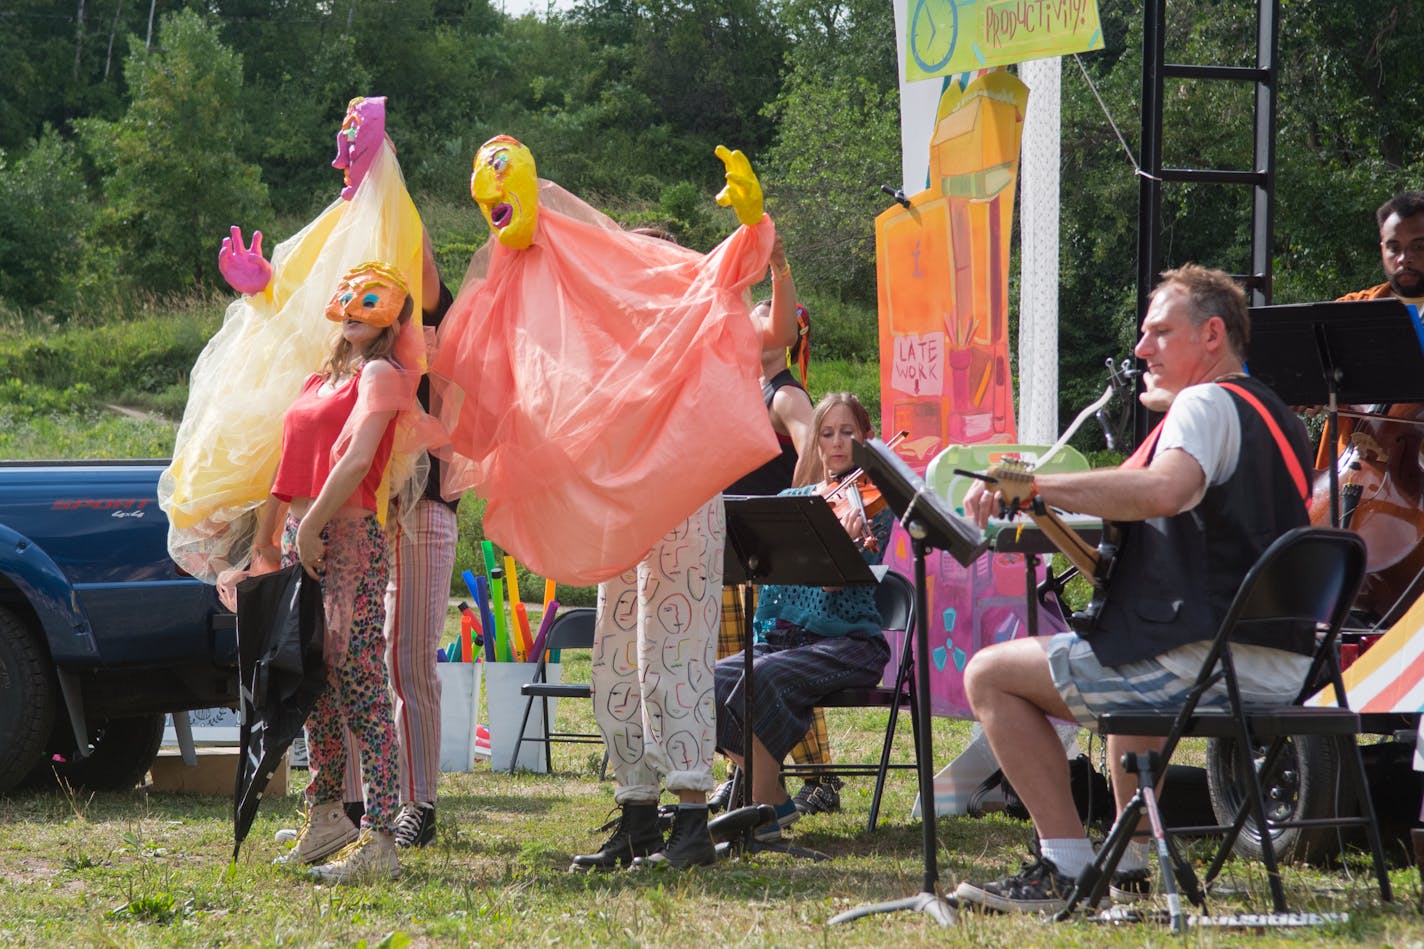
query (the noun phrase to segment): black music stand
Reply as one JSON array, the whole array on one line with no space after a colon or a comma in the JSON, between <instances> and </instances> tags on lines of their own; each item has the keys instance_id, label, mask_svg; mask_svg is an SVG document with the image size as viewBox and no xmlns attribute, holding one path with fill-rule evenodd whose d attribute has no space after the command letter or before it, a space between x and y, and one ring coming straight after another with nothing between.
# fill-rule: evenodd
<instances>
[{"instance_id":1,"label":"black music stand","mask_svg":"<svg viewBox=\"0 0 1424 949\"><path fill-rule=\"evenodd\" d=\"M1396 299L1250 307L1251 335L1247 364L1250 375L1269 386L1288 405L1326 405L1328 413L1323 438L1328 442L1331 525L1340 526L1337 460L1339 403L1424 402L1424 329L1412 309Z\"/></svg>"},{"instance_id":2,"label":"black music stand","mask_svg":"<svg viewBox=\"0 0 1424 949\"><path fill-rule=\"evenodd\" d=\"M876 578L824 498L814 495L725 497L727 532L724 559L724 583L747 584L750 591L763 584L822 586L842 586L874 583ZM750 745L754 732L752 620L755 610L755 592L749 592L743 603L742 619L744 670L742 731L744 738L742 778L745 800L750 800L754 769ZM743 852L772 851L819 859L829 859L826 854L780 842L766 843L755 840L754 832L771 808L762 804L735 809L717 819L723 827L740 827Z\"/></svg>"},{"instance_id":3,"label":"black music stand","mask_svg":"<svg viewBox=\"0 0 1424 949\"><path fill-rule=\"evenodd\" d=\"M941 549L966 567L988 548L982 533L973 523L954 514L917 474L878 439L852 445L853 461L865 470L910 536L915 562L916 614L915 648L916 702L912 712L916 721L918 773L924 856L924 875L920 892L907 898L859 906L831 918L831 925L869 915L904 910L927 913L943 926L956 922L955 903L939 891L934 829L933 752L929 691L928 604L925 559L929 549Z\"/></svg>"}]
</instances>

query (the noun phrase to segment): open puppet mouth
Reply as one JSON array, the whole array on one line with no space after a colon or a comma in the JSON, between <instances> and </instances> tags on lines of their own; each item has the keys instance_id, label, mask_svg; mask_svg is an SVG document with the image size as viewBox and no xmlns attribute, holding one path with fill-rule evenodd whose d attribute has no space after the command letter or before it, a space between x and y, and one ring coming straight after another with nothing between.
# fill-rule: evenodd
<instances>
[{"instance_id":1,"label":"open puppet mouth","mask_svg":"<svg viewBox=\"0 0 1424 949\"><path fill-rule=\"evenodd\" d=\"M513 207L508 203L500 203L493 208L491 212L491 222L498 228L504 228L511 222L513 215Z\"/></svg>"}]
</instances>

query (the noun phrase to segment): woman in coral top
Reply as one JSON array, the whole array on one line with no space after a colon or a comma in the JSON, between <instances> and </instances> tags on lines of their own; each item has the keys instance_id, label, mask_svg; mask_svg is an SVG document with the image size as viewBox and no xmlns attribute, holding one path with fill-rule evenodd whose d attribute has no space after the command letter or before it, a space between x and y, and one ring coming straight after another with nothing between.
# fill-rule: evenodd
<instances>
[{"instance_id":1,"label":"woman in coral top","mask_svg":"<svg viewBox=\"0 0 1424 949\"><path fill-rule=\"evenodd\" d=\"M277 860L288 865L316 864L314 876L332 882L395 876L399 864L392 833L398 806L398 778L387 669L383 656L384 599L389 575L387 537L383 522L400 415L414 412L418 371L407 371L393 358L403 326L408 324L413 305L404 278L387 264L371 262L348 271L326 308L326 318L340 324L340 332L322 369L310 377L284 417L280 460L270 495L258 518L253 553L254 573L299 561L308 575L321 581L327 628L325 646L329 683L306 722L311 779L307 790L308 816L292 850ZM344 731L348 729L360 754L366 801L359 832L343 809ZM229 597L236 577L222 577L219 592Z\"/></svg>"}]
</instances>

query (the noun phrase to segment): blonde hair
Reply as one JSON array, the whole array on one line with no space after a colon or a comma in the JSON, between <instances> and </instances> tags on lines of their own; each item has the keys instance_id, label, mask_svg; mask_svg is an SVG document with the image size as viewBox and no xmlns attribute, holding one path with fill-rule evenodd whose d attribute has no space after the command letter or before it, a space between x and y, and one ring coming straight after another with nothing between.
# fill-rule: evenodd
<instances>
[{"instance_id":1,"label":"blonde hair","mask_svg":"<svg viewBox=\"0 0 1424 949\"><path fill-rule=\"evenodd\" d=\"M389 359L394 352L401 329L413 311L413 300L408 295L400 319L381 330L380 334L359 352L339 331L330 354L318 371L327 380L338 379L352 374L365 363L380 359Z\"/></svg>"}]
</instances>

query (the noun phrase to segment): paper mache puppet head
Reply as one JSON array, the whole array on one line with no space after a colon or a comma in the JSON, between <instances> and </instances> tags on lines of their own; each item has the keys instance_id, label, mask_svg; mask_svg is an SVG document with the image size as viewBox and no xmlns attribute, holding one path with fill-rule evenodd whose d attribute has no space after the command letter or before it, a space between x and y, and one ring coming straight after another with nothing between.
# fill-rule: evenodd
<instances>
[{"instance_id":1,"label":"paper mache puppet head","mask_svg":"<svg viewBox=\"0 0 1424 949\"><path fill-rule=\"evenodd\" d=\"M534 159L528 148L512 137L501 135L488 140L479 150L474 160L471 184L471 193L493 233L502 244L513 249L525 249L532 243L538 214L538 183Z\"/></svg>"},{"instance_id":2,"label":"paper mache puppet head","mask_svg":"<svg viewBox=\"0 0 1424 949\"><path fill-rule=\"evenodd\" d=\"M359 264L345 274L325 308L326 319L336 322L352 319L384 329L394 323L400 316L409 297L408 287L402 275L393 267L386 263L373 261Z\"/></svg>"},{"instance_id":3,"label":"paper mache puppet head","mask_svg":"<svg viewBox=\"0 0 1424 949\"><path fill-rule=\"evenodd\" d=\"M345 171L345 185L341 192L341 198L350 201L375 159L385 138L385 114L386 96L375 97L357 97L350 102L340 130L337 134L337 154L331 165Z\"/></svg>"}]
</instances>

